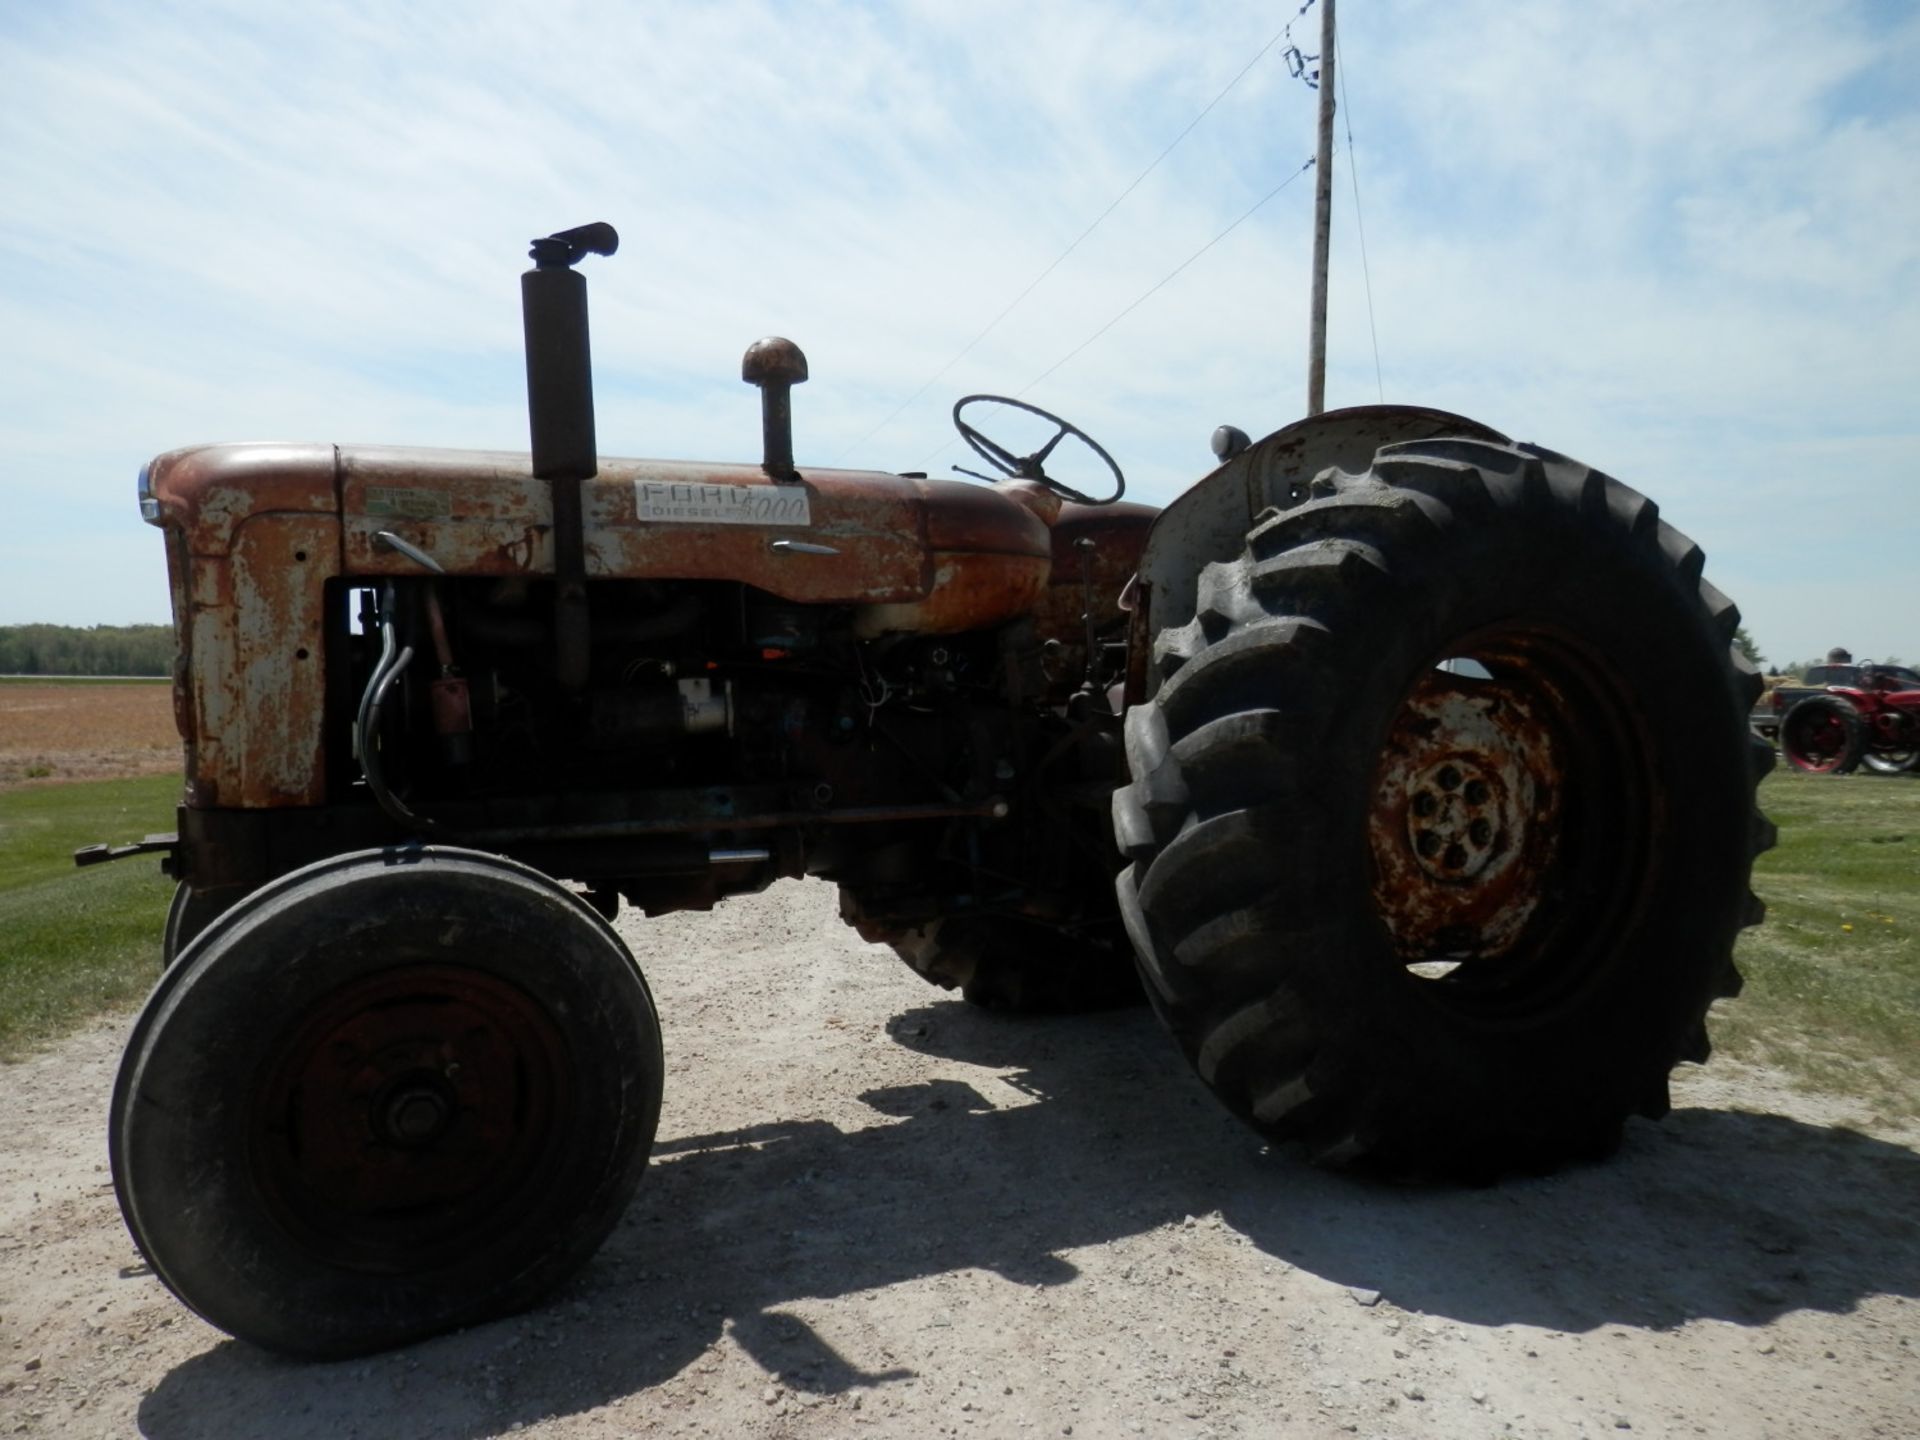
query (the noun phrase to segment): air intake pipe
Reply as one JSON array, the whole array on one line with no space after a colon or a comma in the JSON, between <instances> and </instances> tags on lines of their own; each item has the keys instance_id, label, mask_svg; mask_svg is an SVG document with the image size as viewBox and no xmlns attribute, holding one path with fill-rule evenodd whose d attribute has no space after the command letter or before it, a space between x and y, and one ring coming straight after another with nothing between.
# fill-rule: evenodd
<instances>
[{"instance_id":1,"label":"air intake pipe","mask_svg":"<svg viewBox=\"0 0 1920 1440\"><path fill-rule=\"evenodd\" d=\"M589 617L585 576L582 483L598 473L592 384L586 282L573 267L589 253L611 256L618 247L618 236L611 224L593 223L534 240L530 252L535 267L521 276L532 468L535 476L551 485L556 587L554 617L557 678L565 689L579 691L586 685L590 663Z\"/></svg>"}]
</instances>

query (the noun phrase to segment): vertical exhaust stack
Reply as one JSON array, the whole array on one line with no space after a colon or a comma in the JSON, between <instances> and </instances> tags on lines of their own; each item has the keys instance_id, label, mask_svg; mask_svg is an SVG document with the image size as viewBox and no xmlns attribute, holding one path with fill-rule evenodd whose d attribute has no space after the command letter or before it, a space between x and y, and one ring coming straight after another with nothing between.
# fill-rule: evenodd
<instances>
[{"instance_id":1,"label":"vertical exhaust stack","mask_svg":"<svg viewBox=\"0 0 1920 1440\"><path fill-rule=\"evenodd\" d=\"M595 431L586 286L584 278L572 268L589 253L611 256L618 248L618 234L611 225L597 222L534 240L529 253L536 265L521 276L531 448L533 474L551 486L556 589L554 617L557 677L568 690L584 689L590 664L589 618L586 593L581 485L597 473L597 440Z\"/></svg>"},{"instance_id":2,"label":"vertical exhaust stack","mask_svg":"<svg viewBox=\"0 0 1920 1440\"><path fill-rule=\"evenodd\" d=\"M807 359L798 346L784 337L770 336L757 341L746 350L742 364L742 380L762 390L763 470L778 483L796 483L801 479L793 462L791 387L808 379Z\"/></svg>"}]
</instances>

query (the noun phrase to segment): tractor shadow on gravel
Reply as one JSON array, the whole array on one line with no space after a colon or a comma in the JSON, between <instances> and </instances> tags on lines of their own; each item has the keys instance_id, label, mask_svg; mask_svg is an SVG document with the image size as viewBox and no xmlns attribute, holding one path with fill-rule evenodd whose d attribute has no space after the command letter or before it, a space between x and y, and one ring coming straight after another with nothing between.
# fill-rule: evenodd
<instances>
[{"instance_id":1,"label":"tractor shadow on gravel","mask_svg":"<svg viewBox=\"0 0 1920 1440\"><path fill-rule=\"evenodd\" d=\"M1395 1188L1317 1172L1292 1155L1269 1153L1203 1093L1144 1010L1062 1021L998 1019L957 1003L930 1003L893 1019L891 1037L941 1066L979 1066L980 1085L948 1076L862 1094L875 1123L849 1132L825 1121L773 1122L722 1135L665 1137L631 1212L583 1277L537 1312L342 1366L296 1364L230 1341L177 1367L140 1406L147 1436L394 1434L450 1440L594 1408L674 1379L728 1334L789 1391L831 1396L908 1377L924 1334L862 1356L841 1355L788 1307L977 1267L1029 1286L1070 1286L1081 1273L1071 1253L1213 1214L1246 1239L1249 1265L1282 1261L1330 1286L1374 1290L1399 1309L1474 1325L1520 1324L1579 1334L1607 1324L1658 1331L1703 1318L1756 1326L1797 1308L1844 1312L1874 1294L1920 1297L1920 1156L1891 1143L1773 1116L1688 1108L1656 1126L1636 1122L1610 1162L1483 1189ZM993 1323L990 1316L935 1314L932 1326ZM662 1403L663 1423L696 1416Z\"/></svg>"}]
</instances>

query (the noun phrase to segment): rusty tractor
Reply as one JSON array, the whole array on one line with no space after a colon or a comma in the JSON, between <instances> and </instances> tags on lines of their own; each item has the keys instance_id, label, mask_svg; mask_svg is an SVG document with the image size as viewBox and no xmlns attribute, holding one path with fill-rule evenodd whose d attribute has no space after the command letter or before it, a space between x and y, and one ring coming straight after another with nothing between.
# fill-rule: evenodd
<instances>
[{"instance_id":1,"label":"rusty tractor","mask_svg":"<svg viewBox=\"0 0 1920 1440\"><path fill-rule=\"evenodd\" d=\"M187 763L177 832L79 858L161 851L176 885L160 982L132 1029L110 1108L112 1175L127 1226L158 1277L206 1320L260 1346L317 1357L373 1351L527 1307L586 1262L626 1208L650 1155L664 1076L654 1001L611 920L621 902L658 915L811 875L838 885L845 919L928 979L985 1008L1066 1012L1148 999L1204 1083L1248 1125L1322 1163L1402 1176L1476 1180L1607 1152L1630 1116L1663 1114L1674 1065L1706 1059L1708 1006L1738 989L1732 943L1761 913L1748 872L1773 835L1753 800L1772 753L1746 733L1760 680L1730 646L1739 615L1650 500L1594 469L1459 416L1405 405L1334 410L1251 442L1223 426L1217 466L1160 512L1124 500L1121 467L1082 430L1018 400L969 395L953 414L987 484L799 464L790 397L808 365L786 339L752 345L742 375L761 392L762 457L756 465L609 459L597 453L581 259L618 243L607 226L537 240L524 289L531 455L308 444L209 445L162 454L139 477L142 514L164 532L179 653L174 700Z\"/></svg>"}]
</instances>

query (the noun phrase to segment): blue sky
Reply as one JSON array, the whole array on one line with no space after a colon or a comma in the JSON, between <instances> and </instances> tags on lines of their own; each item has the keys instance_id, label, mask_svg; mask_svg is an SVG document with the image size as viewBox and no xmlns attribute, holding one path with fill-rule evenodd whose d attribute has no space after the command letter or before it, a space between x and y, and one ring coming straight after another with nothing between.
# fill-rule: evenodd
<instances>
[{"instance_id":1,"label":"blue sky","mask_svg":"<svg viewBox=\"0 0 1920 1440\"><path fill-rule=\"evenodd\" d=\"M813 379L794 396L800 463L941 469L959 459L945 416L959 393L1020 390L1233 221L1311 154L1314 97L1272 50L1047 281L918 401L876 430L1095 218L1285 23L1295 3L564 3L98 3L14 0L0 19L0 623L161 621L168 608L159 536L136 520L133 475L151 453L200 440L268 437L525 448L517 284L529 236L595 218L621 228L622 252L590 264L601 444L607 454L740 460L758 455L756 397L737 380L740 351L761 334L786 333L808 351ZM1708 576L1736 598L1770 658L1803 658L1838 642L1863 655L1920 655L1920 86L1920 8L1897 0L1347 1L1340 11L1347 100L1337 169L1329 404L1378 398L1350 177L1358 172L1385 397L1448 407L1586 459L1644 490L1709 552ZM1207 435L1225 420L1261 435L1303 411L1311 184L1302 178L1027 396L1089 429L1127 467L1132 496L1163 503L1208 467Z\"/></svg>"}]
</instances>

